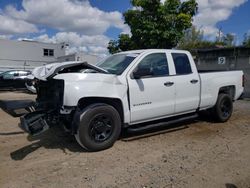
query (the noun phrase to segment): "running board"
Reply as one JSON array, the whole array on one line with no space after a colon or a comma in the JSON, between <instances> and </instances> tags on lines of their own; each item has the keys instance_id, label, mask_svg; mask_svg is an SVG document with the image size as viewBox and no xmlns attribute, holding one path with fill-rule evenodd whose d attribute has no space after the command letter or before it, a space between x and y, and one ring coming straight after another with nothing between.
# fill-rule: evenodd
<instances>
[{"instance_id":1,"label":"running board","mask_svg":"<svg viewBox=\"0 0 250 188\"><path fill-rule=\"evenodd\" d=\"M191 114L193 115L179 117L179 118L169 120L165 120L161 122L149 124L147 125L135 126L137 125L133 126L127 128L127 132L131 133L143 131L149 130L155 128L160 128L168 126L174 124L182 122L189 120L196 119L198 116L198 114Z\"/></svg>"}]
</instances>

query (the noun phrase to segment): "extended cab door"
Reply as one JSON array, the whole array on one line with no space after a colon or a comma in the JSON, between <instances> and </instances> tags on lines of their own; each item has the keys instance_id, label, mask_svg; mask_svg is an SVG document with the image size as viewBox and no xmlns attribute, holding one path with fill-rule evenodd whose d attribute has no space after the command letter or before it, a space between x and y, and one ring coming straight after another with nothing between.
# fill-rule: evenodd
<instances>
[{"instance_id":1,"label":"extended cab door","mask_svg":"<svg viewBox=\"0 0 250 188\"><path fill-rule=\"evenodd\" d=\"M175 83L176 91L176 95L175 112L176 114L181 113L194 111L198 108L200 99L200 79L194 62L190 53L186 53L177 51L175 52L171 52L172 59L171 57L170 61L174 62L173 63L175 67L175 73L177 73L173 77Z\"/></svg>"},{"instance_id":2,"label":"extended cab door","mask_svg":"<svg viewBox=\"0 0 250 188\"><path fill-rule=\"evenodd\" d=\"M165 52L157 53L159 52L146 55L133 67L131 72L128 75L129 93L131 120L132 123L143 121L160 117L166 116L174 113L175 109L175 89L174 78L168 75L171 74L173 67L168 64L166 53Z\"/></svg>"}]
</instances>

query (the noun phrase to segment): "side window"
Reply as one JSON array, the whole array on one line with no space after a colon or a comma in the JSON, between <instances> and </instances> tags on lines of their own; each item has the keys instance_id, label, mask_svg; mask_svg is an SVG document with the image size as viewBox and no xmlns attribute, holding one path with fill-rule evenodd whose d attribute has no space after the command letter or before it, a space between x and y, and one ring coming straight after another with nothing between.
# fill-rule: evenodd
<instances>
[{"instance_id":1,"label":"side window","mask_svg":"<svg viewBox=\"0 0 250 188\"><path fill-rule=\"evenodd\" d=\"M30 74L29 72L25 71L19 71L19 76L26 76Z\"/></svg>"},{"instance_id":2,"label":"side window","mask_svg":"<svg viewBox=\"0 0 250 188\"><path fill-rule=\"evenodd\" d=\"M152 75L151 77L164 76L170 75L169 74L168 64L167 60L166 55L165 53L155 53L147 56L138 64L137 69L150 69L150 71Z\"/></svg>"},{"instance_id":3,"label":"side window","mask_svg":"<svg viewBox=\"0 0 250 188\"><path fill-rule=\"evenodd\" d=\"M12 71L4 73L3 78L3 79L7 79L5 80L10 79L14 79L16 72Z\"/></svg>"},{"instance_id":4,"label":"side window","mask_svg":"<svg viewBox=\"0 0 250 188\"><path fill-rule=\"evenodd\" d=\"M189 59L187 55L183 53L172 53L172 55L175 67L176 73L177 75L188 74L192 73L192 70L190 64Z\"/></svg>"}]
</instances>

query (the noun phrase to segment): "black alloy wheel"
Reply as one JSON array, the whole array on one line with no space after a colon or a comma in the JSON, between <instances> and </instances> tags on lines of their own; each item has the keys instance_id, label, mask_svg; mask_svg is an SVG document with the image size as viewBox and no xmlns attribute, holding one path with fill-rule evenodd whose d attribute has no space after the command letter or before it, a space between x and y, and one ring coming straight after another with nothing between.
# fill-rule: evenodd
<instances>
[{"instance_id":1,"label":"black alloy wheel","mask_svg":"<svg viewBox=\"0 0 250 188\"><path fill-rule=\"evenodd\" d=\"M107 104L101 103L96 103L90 105L84 109L80 114L80 121L78 127L77 133L75 135L76 140L81 146L89 151L98 151L106 149L111 147L119 137L121 130L121 120L120 115L116 109L112 106Z\"/></svg>"},{"instance_id":2,"label":"black alloy wheel","mask_svg":"<svg viewBox=\"0 0 250 188\"><path fill-rule=\"evenodd\" d=\"M219 95L216 104L212 110L213 115L216 121L221 122L226 122L231 117L233 110L233 103L232 98L227 94L222 94L224 93L220 94Z\"/></svg>"},{"instance_id":3,"label":"black alloy wheel","mask_svg":"<svg viewBox=\"0 0 250 188\"><path fill-rule=\"evenodd\" d=\"M96 142L102 142L106 140L110 137L113 132L114 128L114 123L112 119L109 115L105 114L98 114L98 115L94 117L90 124L89 131L89 135L91 135L92 140L94 140Z\"/></svg>"}]
</instances>

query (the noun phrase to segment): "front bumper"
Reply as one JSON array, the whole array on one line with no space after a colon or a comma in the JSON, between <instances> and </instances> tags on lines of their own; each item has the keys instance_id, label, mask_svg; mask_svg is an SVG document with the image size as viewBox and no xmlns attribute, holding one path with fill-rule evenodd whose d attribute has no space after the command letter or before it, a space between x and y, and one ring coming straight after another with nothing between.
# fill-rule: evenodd
<instances>
[{"instance_id":1,"label":"front bumper","mask_svg":"<svg viewBox=\"0 0 250 188\"><path fill-rule=\"evenodd\" d=\"M47 123L48 119L48 113L42 110L36 111L36 104L34 101L30 100L11 100L7 101L0 101L0 107L7 113L14 117L20 117L21 122L20 123L20 128L32 135L40 134L41 133L49 129L49 124Z\"/></svg>"},{"instance_id":2,"label":"front bumper","mask_svg":"<svg viewBox=\"0 0 250 188\"><path fill-rule=\"evenodd\" d=\"M42 133L49 129L50 127L59 123L60 110L62 106L63 102L64 82L63 80L50 80L45 82L43 81L39 81L35 84L37 84L37 97L36 102L31 100L24 100L4 101L0 101L0 107L7 113L14 117L20 117L21 122L20 127L25 131L32 135L37 135Z\"/></svg>"},{"instance_id":3,"label":"front bumper","mask_svg":"<svg viewBox=\"0 0 250 188\"><path fill-rule=\"evenodd\" d=\"M46 131L50 128L49 124L47 121L47 115L45 112L41 111L34 111L36 112L32 112L21 117L20 118L20 128L26 132L27 132L32 135L37 135L42 133Z\"/></svg>"},{"instance_id":4,"label":"front bumper","mask_svg":"<svg viewBox=\"0 0 250 188\"><path fill-rule=\"evenodd\" d=\"M6 101L0 101L0 108L2 108L2 110L14 117L19 117L23 115L31 112L34 111L35 107L35 102L31 100L8 100Z\"/></svg>"}]
</instances>

